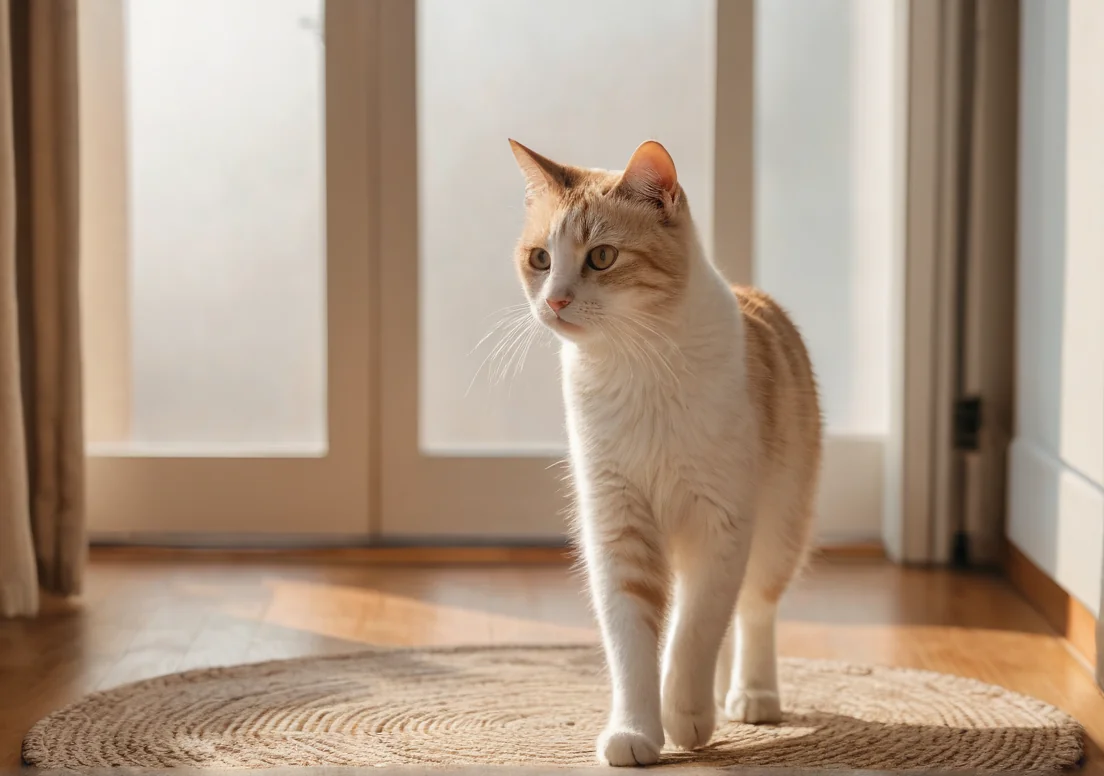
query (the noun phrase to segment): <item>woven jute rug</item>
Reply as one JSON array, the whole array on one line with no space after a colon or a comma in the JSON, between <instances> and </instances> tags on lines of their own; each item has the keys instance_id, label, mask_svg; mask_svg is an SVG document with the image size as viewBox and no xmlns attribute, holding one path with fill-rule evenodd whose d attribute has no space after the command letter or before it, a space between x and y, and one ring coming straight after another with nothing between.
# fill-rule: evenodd
<instances>
[{"instance_id":1,"label":"woven jute rug","mask_svg":"<svg viewBox=\"0 0 1104 776\"><path fill-rule=\"evenodd\" d=\"M608 687L599 650L591 647L478 648L383 651L199 670L147 680L93 695L40 721L24 739L23 757L28 764L45 768L108 767L232 767L419 765L517 765L574 766L595 764L594 742L605 721ZM775 726L754 726L723 722L709 748L694 753L666 751L660 763L678 764L998 771L1050 771L1078 763L1082 752L1082 729L1071 717L1040 701L972 680L921 671L788 659L782 661L784 722Z\"/></svg>"}]
</instances>

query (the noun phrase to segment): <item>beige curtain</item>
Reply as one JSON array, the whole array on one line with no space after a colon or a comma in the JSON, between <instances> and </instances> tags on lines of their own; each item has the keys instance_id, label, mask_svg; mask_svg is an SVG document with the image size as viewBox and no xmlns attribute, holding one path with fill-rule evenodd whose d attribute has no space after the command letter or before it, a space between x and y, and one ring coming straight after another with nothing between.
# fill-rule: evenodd
<instances>
[{"instance_id":1,"label":"beige curtain","mask_svg":"<svg viewBox=\"0 0 1104 776\"><path fill-rule=\"evenodd\" d=\"M86 553L78 286L77 0L0 0L0 616L31 615L38 611L40 585L49 592L65 595L78 593Z\"/></svg>"}]
</instances>

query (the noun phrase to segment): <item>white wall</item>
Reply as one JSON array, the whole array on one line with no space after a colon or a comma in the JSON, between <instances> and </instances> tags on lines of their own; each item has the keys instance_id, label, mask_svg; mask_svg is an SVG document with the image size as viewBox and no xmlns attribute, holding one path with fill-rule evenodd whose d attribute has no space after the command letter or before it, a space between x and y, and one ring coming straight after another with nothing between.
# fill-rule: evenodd
<instances>
[{"instance_id":1,"label":"white wall","mask_svg":"<svg viewBox=\"0 0 1104 776\"><path fill-rule=\"evenodd\" d=\"M1022 21L1020 222L1018 279L1016 436L1011 453L1008 537L1031 559L1094 612L1099 611L1104 561L1104 303L1104 229L1101 224L1104 202L1104 124L1104 5L1095 0L1024 0Z\"/></svg>"},{"instance_id":2,"label":"white wall","mask_svg":"<svg viewBox=\"0 0 1104 776\"><path fill-rule=\"evenodd\" d=\"M129 165L133 420L130 439L139 446L197 451L212 448L316 448L325 444L325 273L321 0L133 0L126 4Z\"/></svg>"}]
</instances>

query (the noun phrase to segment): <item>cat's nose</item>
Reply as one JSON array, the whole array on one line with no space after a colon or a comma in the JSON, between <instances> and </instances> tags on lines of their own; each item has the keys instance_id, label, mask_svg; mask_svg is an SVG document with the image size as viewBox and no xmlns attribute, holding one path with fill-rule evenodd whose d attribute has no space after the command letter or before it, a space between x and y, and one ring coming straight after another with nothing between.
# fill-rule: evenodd
<instances>
[{"instance_id":1,"label":"cat's nose","mask_svg":"<svg viewBox=\"0 0 1104 776\"><path fill-rule=\"evenodd\" d=\"M557 314L564 308L570 304L572 300L572 296L562 295L564 296L548 297L546 298L546 302L551 309Z\"/></svg>"}]
</instances>

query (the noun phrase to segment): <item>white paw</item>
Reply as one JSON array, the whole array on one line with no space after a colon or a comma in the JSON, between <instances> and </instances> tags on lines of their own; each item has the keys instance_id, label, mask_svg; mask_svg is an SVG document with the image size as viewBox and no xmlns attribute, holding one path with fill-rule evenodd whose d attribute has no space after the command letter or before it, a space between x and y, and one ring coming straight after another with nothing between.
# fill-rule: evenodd
<instances>
[{"instance_id":1,"label":"white paw","mask_svg":"<svg viewBox=\"0 0 1104 776\"><path fill-rule=\"evenodd\" d=\"M715 729L715 709L709 704L706 708L690 712L665 708L663 714L663 726L670 740L674 746L684 750L692 750L700 748L708 743Z\"/></svg>"},{"instance_id":2,"label":"white paw","mask_svg":"<svg viewBox=\"0 0 1104 776\"><path fill-rule=\"evenodd\" d=\"M781 722L782 718L780 700L777 692L758 690L733 690L728 694L725 704L726 714L730 720L752 724L772 724Z\"/></svg>"},{"instance_id":3,"label":"white paw","mask_svg":"<svg viewBox=\"0 0 1104 776\"><path fill-rule=\"evenodd\" d=\"M598 740L597 752L599 761L606 765L623 767L654 765L659 759L662 741L657 744L640 732L626 729L612 728L606 730Z\"/></svg>"}]
</instances>

